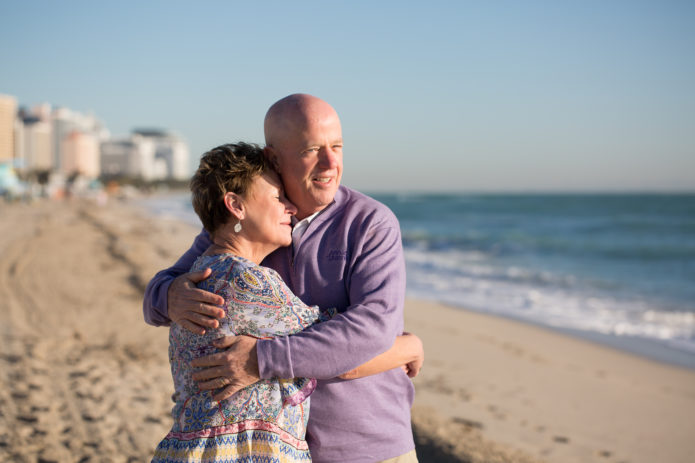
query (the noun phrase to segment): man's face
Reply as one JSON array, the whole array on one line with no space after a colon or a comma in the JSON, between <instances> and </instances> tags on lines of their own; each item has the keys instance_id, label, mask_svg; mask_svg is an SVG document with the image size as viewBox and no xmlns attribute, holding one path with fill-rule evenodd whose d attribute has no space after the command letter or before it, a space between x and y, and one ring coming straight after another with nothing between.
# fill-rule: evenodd
<instances>
[{"instance_id":1,"label":"man's face","mask_svg":"<svg viewBox=\"0 0 695 463\"><path fill-rule=\"evenodd\" d=\"M297 219L302 219L324 208L332 202L340 184L343 164L342 153L342 133L339 118L332 110L311 118L305 122L295 125L293 130L288 130L271 151L275 158L288 197L298 208Z\"/></svg>"}]
</instances>

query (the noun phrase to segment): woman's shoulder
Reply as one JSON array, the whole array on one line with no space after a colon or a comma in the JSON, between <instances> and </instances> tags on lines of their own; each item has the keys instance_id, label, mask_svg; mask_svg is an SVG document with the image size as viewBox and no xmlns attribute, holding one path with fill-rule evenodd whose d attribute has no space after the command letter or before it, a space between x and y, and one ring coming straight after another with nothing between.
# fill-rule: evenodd
<instances>
[{"instance_id":1,"label":"woman's shoulder","mask_svg":"<svg viewBox=\"0 0 695 463\"><path fill-rule=\"evenodd\" d=\"M208 255L204 254L198 257L193 264L190 271L198 271L209 268L213 271L211 277L230 279L250 268L256 267L256 264L246 259L230 253L216 254Z\"/></svg>"},{"instance_id":2,"label":"woman's shoulder","mask_svg":"<svg viewBox=\"0 0 695 463\"><path fill-rule=\"evenodd\" d=\"M233 275L230 275L229 281L232 282L237 289L244 289L256 293L275 293L278 288L287 288L279 274L270 268L251 263L252 265L239 265Z\"/></svg>"}]
</instances>

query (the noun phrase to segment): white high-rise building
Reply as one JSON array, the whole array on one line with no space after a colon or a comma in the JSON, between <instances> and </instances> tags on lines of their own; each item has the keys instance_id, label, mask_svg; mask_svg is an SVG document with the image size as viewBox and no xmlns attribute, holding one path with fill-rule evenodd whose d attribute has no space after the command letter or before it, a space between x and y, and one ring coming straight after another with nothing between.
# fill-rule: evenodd
<instances>
[{"instance_id":1,"label":"white high-rise building","mask_svg":"<svg viewBox=\"0 0 695 463\"><path fill-rule=\"evenodd\" d=\"M102 175L106 176L139 178L146 181L162 179L166 178L166 165L164 161L155 157L156 149L154 141L146 137L134 135L125 139L109 140L101 144L101 169Z\"/></svg>"},{"instance_id":2,"label":"white high-rise building","mask_svg":"<svg viewBox=\"0 0 695 463\"><path fill-rule=\"evenodd\" d=\"M21 158L23 159L23 168L30 171L44 171L53 169L53 158L52 127L50 123L37 117L31 116L23 119L22 141L23 149Z\"/></svg>"},{"instance_id":3,"label":"white high-rise building","mask_svg":"<svg viewBox=\"0 0 695 463\"><path fill-rule=\"evenodd\" d=\"M170 179L184 180L189 177L188 162L189 152L187 144L179 138L166 132L151 130L136 130L129 138L125 139L105 141L101 145L101 164L102 174L106 176L125 176L135 178L140 178L147 181Z\"/></svg>"},{"instance_id":4,"label":"white high-rise building","mask_svg":"<svg viewBox=\"0 0 695 463\"><path fill-rule=\"evenodd\" d=\"M166 169L163 178L179 180L184 180L190 177L189 162L189 150L187 144L181 138L174 134L162 130L138 129L134 131L134 136L141 137L152 141L155 145L155 158L164 162Z\"/></svg>"}]
</instances>

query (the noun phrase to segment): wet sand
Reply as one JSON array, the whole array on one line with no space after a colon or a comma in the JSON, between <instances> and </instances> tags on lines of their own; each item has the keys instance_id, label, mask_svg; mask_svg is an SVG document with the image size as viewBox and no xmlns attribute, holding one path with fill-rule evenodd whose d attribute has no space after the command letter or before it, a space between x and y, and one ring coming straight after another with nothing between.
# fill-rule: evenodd
<instances>
[{"instance_id":1,"label":"wet sand","mask_svg":"<svg viewBox=\"0 0 695 463\"><path fill-rule=\"evenodd\" d=\"M167 330L146 325L142 319L141 299L145 284L156 271L171 264L189 245L198 229L173 220L143 218L134 206L112 200L102 208L84 199L65 202L0 205L0 453L0 461L34 462L149 461L153 449L169 429L172 387L167 356ZM406 327L424 339L427 358L422 374L415 379L417 394L412 413L420 462L690 462L695 450L695 372L662 365L531 326L410 299L406 307Z\"/></svg>"}]
</instances>

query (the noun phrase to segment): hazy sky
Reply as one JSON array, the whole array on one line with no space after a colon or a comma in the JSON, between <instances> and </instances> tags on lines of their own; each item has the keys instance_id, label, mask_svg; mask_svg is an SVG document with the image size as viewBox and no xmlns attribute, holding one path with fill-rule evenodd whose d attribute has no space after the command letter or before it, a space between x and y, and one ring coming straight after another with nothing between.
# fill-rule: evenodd
<instances>
[{"instance_id":1,"label":"hazy sky","mask_svg":"<svg viewBox=\"0 0 695 463\"><path fill-rule=\"evenodd\" d=\"M331 102L341 117L345 142L345 184L364 190L556 191L695 190L695 1L457 1L445 2L373 1L181 2L10 1L0 0L0 92L16 96L22 106L45 102L95 113L115 135L126 135L133 127L157 127L171 130L186 138L195 158L216 144L240 140L263 143L262 120L268 106L287 94L305 91Z\"/></svg>"}]
</instances>

